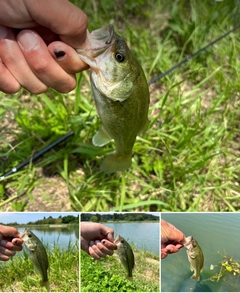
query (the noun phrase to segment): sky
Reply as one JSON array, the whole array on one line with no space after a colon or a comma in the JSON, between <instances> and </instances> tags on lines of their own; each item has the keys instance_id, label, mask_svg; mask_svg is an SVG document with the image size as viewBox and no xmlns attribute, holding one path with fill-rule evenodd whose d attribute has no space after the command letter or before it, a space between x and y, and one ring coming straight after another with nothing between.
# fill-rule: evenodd
<instances>
[{"instance_id":1,"label":"sky","mask_svg":"<svg viewBox=\"0 0 240 293\"><path fill-rule=\"evenodd\" d=\"M25 224L29 222L33 222L44 218L44 215L47 219L47 217L52 216L53 218L57 218L60 216L64 217L62 216L72 215L77 216L78 213L72 213L68 212L64 213L63 212L61 213L55 212L57 213L51 212L40 213L34 212L35 213L25 212L27 213L21 212L17 213L11 212L12 213L2 212L4 213L0 213L0 223L6 224L9 223L16 222L19 224Z\"/></svg>"}]
</instances>

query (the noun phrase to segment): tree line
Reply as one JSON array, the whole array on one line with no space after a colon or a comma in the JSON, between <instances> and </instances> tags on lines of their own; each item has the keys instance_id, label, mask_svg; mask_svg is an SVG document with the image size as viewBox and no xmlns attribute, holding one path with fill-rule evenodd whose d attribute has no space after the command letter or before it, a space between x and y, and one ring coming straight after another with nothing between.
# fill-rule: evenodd
<instances>
[{"instance_id":1,"label":"tree line","mask_svg":"<svg viewBox=\"0 0 240 293\"><path fill-rule=\"evenodd\" d=\"M36 221L30 221L23 225L42 225L59 224L78 224L79 222L79 215L75 216L71 215L66 215L68 216L59 216L58 218L54 218L51 216L47 217L43 217L43 219L40 219ZM2 223L4 225L11 226L15 226L20 225L20 223L14 222L6 224Z\"/></svg>"},{"instance_id":2,"label":"tree line","mask_svg":"<svg viewBox=\"0 0 240 293\"><path fill-rule=\"evenodd\" d=\"M107 222L109 221L113 222L120 221L159 221L159 217L148 213L117 213L107 214L103 214L95 213L97 214L89 213L82 213L81 216L81 221L103 222Z\"/></svg>"}]
</instances>

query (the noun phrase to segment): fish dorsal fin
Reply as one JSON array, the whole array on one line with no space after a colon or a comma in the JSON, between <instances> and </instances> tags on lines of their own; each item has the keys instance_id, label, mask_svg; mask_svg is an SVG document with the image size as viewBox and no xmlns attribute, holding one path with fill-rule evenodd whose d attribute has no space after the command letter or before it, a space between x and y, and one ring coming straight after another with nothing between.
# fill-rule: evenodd
<instances>
[{"instance_id":1,"label":"fish dorsal fin","mask_svg":"<svg viewBox=\"0 0 240 293\"><path fill-rule=\"evenodd\" d=\"M99 130L94 136L92 140L92 141L95 146L99 146L100 147L105 145L112 140L111 139L111 138L104 128L104 127L100 128Z\"/></svg>"}]
</instances>

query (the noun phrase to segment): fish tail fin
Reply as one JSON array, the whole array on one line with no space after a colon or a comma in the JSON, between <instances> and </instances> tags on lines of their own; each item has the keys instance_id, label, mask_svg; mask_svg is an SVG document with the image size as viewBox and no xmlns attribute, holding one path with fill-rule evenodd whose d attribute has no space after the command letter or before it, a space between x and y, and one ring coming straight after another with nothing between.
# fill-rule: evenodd
<instances>
[{"instance_id":1,"label":"fish tail fin","mask_svg":"<svg viewBox=\"0 0 240 293\"><path fill-rule=\"evenodd\" d=\"M190 279L197 279L199 281L200 280L200 276L197 276L195 272L191 277Z\"/></svg>"},{"instance_id":2,"label":"fish tail fin","mask_svg":"<svg viewBox=\"0 0 240 293\"><path fill-rule=\"evenodd\" d=\"M50 285L48 280L46 281L41 280L40 285L45 287L49 293L50 290Z\"/></svg>"},{"instance_id":3,"label":"fish tail fin","mask_svg":"<svg viewBox=\"0 0 240 293\"><path fill-rule=\"evenodd\" d=\"M123 171L131 167L131 158L132 158L131 154L129 155L120 155L116 153L112 153L107 157L105 158L100 167L101 171L112 173L111 172Z\"/></svg>"}]
</instances>

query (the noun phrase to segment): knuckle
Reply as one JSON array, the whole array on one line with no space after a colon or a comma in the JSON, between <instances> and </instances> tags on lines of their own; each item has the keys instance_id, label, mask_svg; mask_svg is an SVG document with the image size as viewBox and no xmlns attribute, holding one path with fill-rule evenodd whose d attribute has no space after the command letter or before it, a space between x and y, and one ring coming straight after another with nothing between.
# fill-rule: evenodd
<instances>
[{"instance_id":1,"label":"knuckle","mask_svg":"<svg viewBox=\"0 0 240 293\"><path fill-rule=\"evenodd\" d=\"M41 74L39 75L46 74L49 70L49 61L46 59L36 60L35 58L35 62L32 64L32 68L36 73L37 74Z\"/></svg>"}]
</instances>

